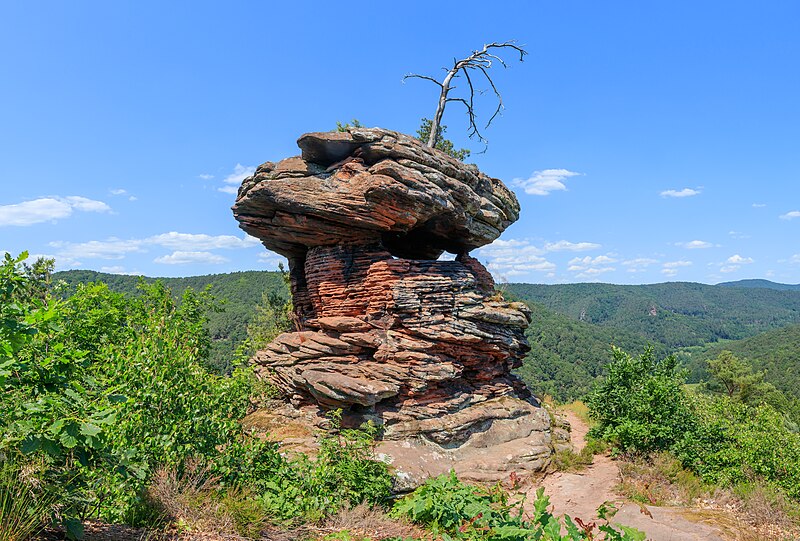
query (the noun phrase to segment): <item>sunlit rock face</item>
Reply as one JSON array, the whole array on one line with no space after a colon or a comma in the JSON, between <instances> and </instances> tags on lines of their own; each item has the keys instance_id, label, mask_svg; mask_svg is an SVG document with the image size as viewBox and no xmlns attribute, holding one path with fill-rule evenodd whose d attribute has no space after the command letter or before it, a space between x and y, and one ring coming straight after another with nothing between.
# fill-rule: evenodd
<instances>
[{"instance_id":1,"label":"sunlit rock face","mask_svg":"<svg viewBox=\"0 0 800 541\"><path fill-rule=\"evenodd\" d=\"M496 480L511 471L535 471L547 466L551 452L549 417L513 373L529 348L523 334L531 315L524 304L506 302L495 292L492 276L468 251L492 242L519 216L519 203L503 183L406 135L382 129L353 128L348 131L305 134L297 142L303 154L274 163L267 162L242 183L233 211L242 229L288 259L297 331L283 334L253 358L262 375L275 383L298 408L343 409L352 421L372 419L384 425L384 446L405 482L414 484L430 474L453 467L471 479ZM436 260L445 250L456 255L455 261ZM425 471L411 471L420 460L427 464Z\"/></svg>"}]
</instances>

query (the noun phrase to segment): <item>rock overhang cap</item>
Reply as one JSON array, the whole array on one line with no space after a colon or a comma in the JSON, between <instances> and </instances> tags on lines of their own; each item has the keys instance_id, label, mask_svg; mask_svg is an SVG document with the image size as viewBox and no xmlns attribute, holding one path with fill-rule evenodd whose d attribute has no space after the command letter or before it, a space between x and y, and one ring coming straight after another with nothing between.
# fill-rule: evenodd
<instances>
[{"instance_id":1,"label":"rock overhang cap","mask_svg":"<svg viewBox=\"0 0 800 541\"><path fill-rule=\"evenodd\" d=\"M444 251L463 253L490 243L518 218L520 207L515 195L499 180L481 173L475 165L463 163L440 151L428 147L414 137L381 128L350 128L346 131L306 133L298 139L301 155L261 165L254 174L243 181L232 211L243 230L260 239L266 247L289 257L302 254L311 247L341 244L362 244L380 242L397 257L435 259Z\"/></svg>"}]
</instances>

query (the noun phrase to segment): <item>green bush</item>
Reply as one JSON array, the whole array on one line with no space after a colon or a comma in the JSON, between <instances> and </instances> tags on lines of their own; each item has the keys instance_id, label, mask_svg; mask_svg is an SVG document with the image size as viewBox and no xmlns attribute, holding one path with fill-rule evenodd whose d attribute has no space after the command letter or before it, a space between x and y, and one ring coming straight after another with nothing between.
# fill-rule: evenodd
<instances>
[{"instance_id":1,"label":"green bush","mask_svg":"<svg viewBox=\"0 0 800 541\"><path fill-rule=\"evenodd\" d=\"M594 388L585 400L590 410L590 415L598 424L591 430L590 435L613 442L623 450L644 453L657 450L667 450L687 432L693 429L693 415L683 388L685 374L678 370L676 358L670 356L658 362L649 348L638 357L633 357L617 348L613 348L613 360L606 368L606 375Z\"/></svg>"},{"instance_id":2,"label":"green bush","mask_svg":"<svg viewBox=\"0 0 800 541\"><path fill-rule=\"evenodd\" d=\"M751 407L726 397L696 397L693 407L697 420L695 429L684 436L674 447L674 451L684 464L700 474L706 481L729 485L750 481L754 478L762 479L771 485L782 489L793 499L800 500L800 434L788 429L785 416L767 404Z\"/></svg>"}]
</instances>

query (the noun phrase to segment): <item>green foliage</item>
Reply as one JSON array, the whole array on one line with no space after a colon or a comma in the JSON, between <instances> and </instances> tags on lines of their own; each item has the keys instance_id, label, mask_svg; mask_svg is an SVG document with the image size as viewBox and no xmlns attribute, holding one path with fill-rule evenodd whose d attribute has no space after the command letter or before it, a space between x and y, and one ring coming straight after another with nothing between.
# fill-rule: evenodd
<instances>
[{"instance_id":1,"label":"green foliage","mask_svg":"<svg viewBox=\"0 0 800 541\"><path fill-rule=\"evenodd\" d=\"M205 327L211 342L208 357L200 362L211 371L221 374L230 374L235 367L236 352L247 339L246 325L252 320L256 310L256 299L261 299L263 294L273 292L275 297L289 299L289 293L281 272L263 271L247 271L233 273L177 278L158 278L171 291L176 299L180 299L185 289L190 288L196 291L207 291L218 301L215 309L206 315ZM84 270L74 270L55 273L52 280L65 283L62 294L66 297L74 293L79 284L98 282L106 284L109 290L131 297L139 294L138 284L141 279L151 284L157 279L122 275L117 275Z\"/></svg>"},{"instance_id":2,"label":"green foliage","mask_svg":"<svg viewBox=\"0 0 800 541\"><path fill-rule=\"evenodd\" d=\"M692 415L683 387L685 375L677 369L677 360L671 356L658 361L650 348L636 358L617 348L613 348L613 360L606 368L607 374L596 386L586 400L592 418L599 423L591 429L590 435L611 441L625 451L644 452L669 449L686 432L692 429Z\"/></svg>"},{"instance_id":3,"label":"green foliage","mask_svg":"<svg viewBox=\"0 0 800 541\"><path fill-rule=\"evenodd\" d=\"M410 495L396 503L391 511L394 516L407 518L430 529L435 536L440 536L444 539L521 541L532 539L552 541L573 541L595 539L626 541L644 541L645 534L634 529L625 527L616 528L608 522L616 511L604 504L598 511L598 517L605 522L598 526L584 523L578 519L574 521L569 516L557 517L548 512L549 499L540 487L533 505L533 517L527 518L523 512L524 499L512 503L508 494L500 487L488 489L463 484L452 471L449 475L443 475L429 480ZM567 532L564 537L561 533L562 529ZM601 532L604 537L597 537Z\"/></svg>"},{"instance_id":4,"label":"green foliage","mask_svg":"<svg viewBox=\"0 0 800 541\"><path fill-rule=\"evenodd\" d=\"M550 395L560 402L566 402L584 397L591 389L592 385L602 374L612 345L628 350L642 350L648 345L646 339L634 333L575 320L552 311L537 303L526 302L531 311L534 324L530 325L525 334L532 348L517 373L537 396ZM664 349L659 347L657 353L661 353Z\"/></svg>"},{"instance_id":5,"label":"green foliage","mask_svg":"<svg viewBox=\"0 0 800 541\"><path fill-rule=\"evenodd\" d=\"M56 496L65 529L75 538L81 535L79 519L93 517L136 524L153 520L157 513L144 494L155 468L166 468L181 477L188 464L196 464L220 483L217 497L241 533L254 534L265 521L319 519L351 503L383 504L389 496L392 481L385 464L372 460L377 429L370 425L360 430L342 429L335 414L330 435L321 439L318 458L286 459L276 444L244 435L239 421L246 415L254 389L254 376L248 368L237 368L229 377L210 373L202 363L210 349L207 315L214 313L214 301L209 294L184 287L179 300L165 283L140 281L136 293L126 295L112 291L103 283L76 284L69 296L54 298L39 276L23 265L24 255L19 258L6 257L0 272L0 382L2 394L0 455L6 464L41 465L38 481L46 494ZM2 502L4 515L19 520L32 515L42 526L41 516L27 499L15 499L34 511L29 515ZM20 490L0 476L5 494ZM286 313L286 302L275 296L267 298Z\"/></svg>"},{"instance_id":6,"label":"green foliage","mask_svg":"<svg viewBox=\"0 0 800 541\"><path fill-rule=\"evenodd\" d=\"M755 407L724 397L699 397L694 398L693 410L697 420L695 428L676 443L673 450L685 465L700 474L705 481L730 485L751 481L755 478L782 489L793 499L800 500L800 434L787 428L786 417L765 403Z\"/></svg>"},{"instance_id":7,"label":"green foliage","mask_svg":"<svg viewBox=\"0 0 800 541\"><path fill-rule=\"evenodd\" d=\"M278 291L271 290L262 292L261 302L256 307L252 318L248 323L246 329L248 341L247 350L251 353L263 348L280 334L291 330L293 326L293 305L291 300L281 295ZM281 264L279 268L286 288L289 289L289 275Z\"/></svg>"},{"instance_id":8,"label":"green foliage","mask_svg":"<svg viewBox=\"0 0 800 541\"><path fill-rule=\"evenodd\" d=\"M339 423L341 412L332 412L330 433L320 440L320 451L315 461L300 454L295 460L281 464L260 480L255 485L260 492L259 501L270 515L288 524L301 520L315 521L332 514L345 506L366 503L373 505L385 504L390 496L392 478L385 463L373 460L377 430L372 424L365 424L359 429L341 429Z\"/></svg>"},{"instance_id":9,"label":"green foliage","mask_svg":"<svg viewBox=\"0 0 800 541\"><path fill-rule=\"evenodd\" d=\"M471 151L467 149L455 149L453 142L444 138L444 134L447 128L445 125L440 125L437 131L435 148L463 162L466 158L470 156ZM417 132L417 138L423 142L427 142L430 136L433 123L431 119L422 118L420 126Z\"/></svg>"},{"instance_id":10,"label":"green foliage","mask_svg":"<svg viewBox=\"0 0 800 541\"><path fill-rule=\"evenodd\" d=\"M800 325L795 324L767 331L751 337L740 340L714 343L687 349L681 352L680 356L691 372L691 381L701 381L710 378L707 361L716 358L724 351L730 351L732 355L745 360L754 373L764 373L764 382L770 383L787 395L788 400L800 400L800 372L796 368L800 360L798 356L800 351ZM800 419L800 415L796 415L795 419Z\"/></svg>"},{"instance_id":11,"label":"green foliage","mask_svg":"<svg viewBox=\"0 0 800 541\"><path fill-rule=\"evenodd\" d=\"M337 121L337 132L345 132L349 130L347 129L354 128L360 128L364 126L356 119L354 119L349 123L342 124L341 122Z\"/></svg>"}]
</instances>

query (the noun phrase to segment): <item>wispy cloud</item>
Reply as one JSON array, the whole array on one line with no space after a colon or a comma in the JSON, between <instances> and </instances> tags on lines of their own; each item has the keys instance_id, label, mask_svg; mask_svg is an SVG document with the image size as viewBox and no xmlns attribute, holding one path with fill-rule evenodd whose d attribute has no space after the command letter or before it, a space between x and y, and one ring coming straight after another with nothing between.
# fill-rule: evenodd
<instances>
[{"instance_id":1,"label":"wispy cloud","mask_svg":"<svg viewBox=\"0 0 800 541\"><path fill-rule=\"evenodd\" d=\"M50 242L49 246L57 249L56 259L62 259L75 260L84 259L120 259L124 258L126 254L140 252L144 251L140 240L124 240L112 237L104 241L99 241L95 240L81 243L76 243L60 241Z\"/></svg>"},{"instance_id":2,"label":"wispy cloud","mask_svg":"<svg viewBox=\"0 0 800 541\"><path fill-rule=\"evenodd\" d=\"M203 173L205 174L201 174L197 177L203 180L210 180L214 178L214 175Z\"/></svg>"},{"instance_id":3,"label":"wispy cloud","mask_svg":"<svg viewBox=\"0 0 800 541\"><path fill-rule=\"evenodd\" d=\"M698 240L694 240L687 242L679 242L674 245L681 247L688 249L705 249L714 247L719 246L706 241Z\"/></svg>"},{"instance_id":4,"label":"wispy cloud","mask_svg":"<svg viewBox=\"0 0 800 541\"><path fill-rule=\"evenodd\" d=\"M747 257L743 257L737 254L735 254L727 259L726 262L730 264L749 264L754 262L753 258Z\"/></svg>"},{"instance_id":5,"label":"wispy cloud","mask_svg":"<svg viewBox=\"0 0 800 541\"><path fill-rule=\"evenodd\" d=\"M754 208L763 208L767 206L766 204L760 203L753 203L752 206Z\"/></svg>"},{"instance_id":6,"label":"wispy cloud","mask_svg":"<svg viewBox=\"0 0 800 541\"><path fill-rule=\"evenodd\" d=\"M593 258L589 256L581 258L574 258L568 262L568 271L578 273L574 276L579 279L589 279L594 278L602 274L615 271L616 267L609 266L619 260L607 255L601 255Z\"/></svg>"},{"instance_id":7,"label":"wispy cloud","mask_svg":"<svg viewBox=\"0 0 800 541\"><path fill-rule=\"evenodd\" d=\"M780 215L780 219L785 220L791 220L796 218L800 218L800 211L796 210L792 210L794 211L787 212L786 214Z\"/></svg>"},{"instance_id":8,"label":"wispy cloud","mask_svg":"<svg viewBox=\"0 0 800 541\"><path fill-rule=\"evenodd\" d=\"M205 251L174 251L172 254L159 257L153 260L156 263L172 265L191 264L219 264L227 262L227 258Z\"/></svg>"},{"instance_id":9,"label":"wispy cloud","mask_svg":"<svg viewBox=\"0 0 800 541\"><path fill-rule=\"evenodd\" d=\"M578 242L576 243L564 240L562 240L552 243L545 243L544 250L548 252L561 251L587 251L601 248L600 244L588 242Z\"/></svg>"},{"instance_id":10,"label":"wispy cloud","mask_svg":"<svg viewBox=\"0 0 800 541\"><path fill-rule=\"evenodd\" d=\"M727 233L733 238L736 239L747 239L751 238L751 235L741 232L732 230Z\"/></svg>"},{"instance_id":11,"label":"wispy cloud","mask_svg":"<svg viewBox=\"0 0 800 541\"><path fill-rule=\"evenodd\" d=\"M800 264L800 253L796 254L795 254L790 257L789 262L793 264Z\"/></svg>"},{"instance_id":12,"label":"wispy cloud","mask_svg":"<svg viewBox=\"0 0 800 541\"><path fill-rule=\"evenodd\" d=\"M522 188L526 194L543 196L548 195L554 191L563 191L567 190L564 180L576 176L582 175L581 173L573 172L566 169L544 169L546 170L535 171L528 179L517 178L512 181L513 186Z\"/></svg>"},{"instance_id":13,"label":"wispy cloud","mask_svg":"<svg viewBox=\"0 0 800 541\"><path fill-rule=\"evenodd\" d=\"M174 231L149 237L143 240L142 243L147 244L152 244L176 250L189 251L197 251L215 249L233 249L246 248L258 245L260 241L252 236L246 235L242 238L231 235L216 235L180 233Z\"/></svg>"},{"instance_id":14,"label":"wispy cloud","mask_svg":"<svg viewBox=\"0 0 800 541\"><path fill-rule=\"evenodd\" d=\"M665 275L671 277L677 275L679 269L693 265L693 262L686 260L677 260L663 263L661 272Z\"/></svg>"},{"instance_id":15,"label":"wispy cloud","mask_svg":"<svg viewBox=\"0 0 800 541\"><path fill-rule=\"evenodd\" d=\"M734 272L740 269L742 265L749 264L753 263L755 261L749 257L744 257L738 254L736 254L729 257L726 261L720 268L720 272L725 273L729 273Z\"/></svg>"},{"instance_id":16,"label":"wispy cloud","mask_svg":"<svg viewBox=\"0 0 800 541\"><path fill-rule=\"evenodd\" d=\"M515 239L503 240L498 239L491 244L478 249L474 254L486 264L487 269L501 279L529 274L531 272L553 272L557 266L542 256L543 250L526 240Z\"/></svg>"},{"instance_id":17,"label":"wispy cloud","mask_svg":"<svg viewBox=\"0 0 800 541\"><path fill-rule=\"evenodd\" d=\"M181 254L190 253L198 253L209 250L224 249L244 249L259 245L259 240L247 235L240 237L229 235L216 235L179 233L174 231L141 239L119 239L113 237L102 241L96 240L80 243L57 241L48 244L57 250L55 257L60 263L73 265L78 263L80 259L97 259L116 260L123 259L128 253L140 253L145 252L152 247L160 247L169 249Z\"/></svg>"},{"instance_id":18,"label":"wispy cloud","mask_svg":"<svg viewBox=\"0 0 800 541\"><path fill-rule=\"evenodd\" d=\"M671 189L660 192L661 197L681 198L690 197L698 195L702 192L698 189L685 188L680 190Z\"/></svg>"},{"instance_id":19,"label":"wispy cloud","mask_svg":"<svg viewBox=\"0 0 800 541\"><path fill-rule=\"evenodd\" d=\"M129 201L136 201L137 199L136 197L130 194L129 193L126 189L119 188L117 189L113 189L109 190L112 196L127 196Z\"/></svg>"},{"instance_id":20,"label":"wispy cloud","mask_svg":"<svg viewBox=\"0 0 800 541\"><path fill-rule=\"evenodd\" d=\"M234 194L238 193L238 189L244 179L254 174L256 168L253 166L244 166L237 163L232 173L226 176L222 181L225 185L217 190L224 193Z\"/></svg>"},{"instance_id":21,"label":"wispy cloud","mask_svg":"<svg viewBox=\"0 0 800 541\"><path fill-rule=\"evenodd\" d=\"M655 264L659 263L659 261L655 259L649 258L636 258L623 261L621 264L627 268L627 272L632 273L644 272L651 266Z\"/></svg>"},{"instance_id":22,"label":"wispy cloud","mask_svg":"<svg viewBox=\"0 0 800 541\"><path fill-rule=\"evenodd\" d=\"M9 205L0 205L0 226L27 226L45 222L51 222L70 217L75 211L90 212L111 212L111 208L104 202L79 196L51 196Z\"/></svg>"}]
</instances>

